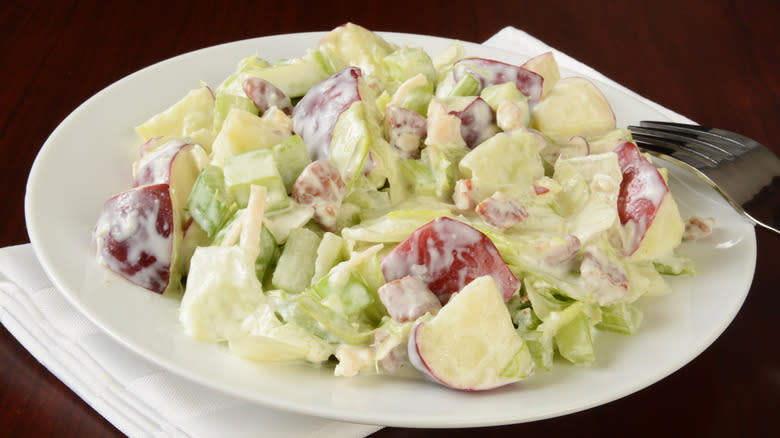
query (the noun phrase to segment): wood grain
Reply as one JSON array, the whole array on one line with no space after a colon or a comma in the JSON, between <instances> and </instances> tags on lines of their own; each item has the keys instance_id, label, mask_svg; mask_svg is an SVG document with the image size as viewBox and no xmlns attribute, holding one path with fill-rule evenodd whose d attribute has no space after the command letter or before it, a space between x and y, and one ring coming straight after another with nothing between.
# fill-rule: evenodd
<instances>
[{"instance_id":1,"label":"wood grain","mask_svg":"<svg viewBox=\"0 0 780 438\"><path fill-rule=\"evenodd\" d=\"M778 62L780 3L772 1L646 1L588 2L572 0L451 2L396 1L380 8L366 1L317 2L266 2L12 1L0 5L0 77L3 81L0 90L0 184L4 189L0 246L27 243L23 208L26 178L37 152L53 129L84 100L120 78L153 63L206 46L265 35L330 29L349 20L371 29L426 34L482 42L505 26L516 26L589 65L640 94L705 125L715 126L746 134L780 154L777 136L780 68ZM759 436L776 429L776 415L780 400L780 354L776 337L780 331L780 297L778 283L780 239L759 229L759 251L754 283L742 310L722 336L688 365L656 384L620 400L575 414L531 423L478 429L436 430L385 428L375 437L532 436ZM0 436L122 436L118 431L39 364L4 328L0 328Z\"/></svg>"}]
</instances>

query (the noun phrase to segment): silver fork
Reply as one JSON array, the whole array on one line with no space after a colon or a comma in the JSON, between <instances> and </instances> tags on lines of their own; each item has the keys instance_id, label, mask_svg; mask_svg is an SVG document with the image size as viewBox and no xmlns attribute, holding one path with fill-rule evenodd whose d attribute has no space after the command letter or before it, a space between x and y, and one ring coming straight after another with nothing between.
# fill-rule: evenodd
<instances>
[{"instance_id":1,"label":"silver fork","mask_svg":"<svg viewBox=\"0 0 780 438\"><path fill-rule=\"evenodd\" d=\"M628 127L636 144L652 154L673 162L695 173L720 193L735 209L756 224L780 235L780 160L772 151L750 138L725 130L686 124L651 121L642 121L639 126Z\"/></svg>"}]
</instances>

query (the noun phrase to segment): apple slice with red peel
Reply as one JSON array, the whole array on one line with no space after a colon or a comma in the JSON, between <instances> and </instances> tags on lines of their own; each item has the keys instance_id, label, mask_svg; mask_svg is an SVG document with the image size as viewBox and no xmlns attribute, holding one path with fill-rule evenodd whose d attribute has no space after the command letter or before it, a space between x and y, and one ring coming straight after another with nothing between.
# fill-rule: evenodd
<instances>
[{"instance_id":1,"label":"apple slice with red peel","mask_svg":"<svg viewBox=\"0 0 780 438\"><path fill-rule=\"evenodd\" d=\"M422 318L412 327L407 348L409 359L413 366L435 381L448 387L463 390L472 391L492 389L524 379L533 372L534 364L527 345L516 331L499 289L492 277L482 276L473 280L457 294L432 318Z\"/></svg>"},{"instance_id":2,"label":"apple slice with red peel","mask_svg":"<svg viewBox=\"0 0 780 438\"><path fill-rule=\"evenodd\" d=\"M684 225L664 179L652 163L641 154L637 146L630 142L625 142L615 150L622 173L622 179L617 202L618 214L623 230L623 248L627 255L633 255L638 252L637 257L644 258L652 258L672 249L680 242ZM660 228L656 231L651 231L650 228ZM654 237L646 239L650 234Z\"/></svg>"},{"instance_id":3,"label":"apple slice with red peel","mask_svg":"<svg viewBox=\"0 0 780 438\"><path fill-rule=\"evenodd\" d=\"M350 107L354 102L362 100L361 93L361 88L362 71L356 67L348 67L327 78L309 90L293 109L292 114L294 132L302 137L313 160L328 158L330 154L330 144L333 136L333 132L340 115Z\"/></svg>"},{"instance_id":4,"label":"apple slice with red peel","mask_svg":"<svg viewBox=\"0 0 780 438\"><path fill-rule=\"evenodd\" d=\"M491 240L483 233L467 224L448 217L440 217L417 229L382 259L381 266L385 279L389 282L408 276L418 276L443 303L477 277L488 275L495 279L504 301L508 301L519 289L521 284L508 267Z\"/></svg>"},{"instance_id":5,"label":"apple slice with red peel","mask_svg":"<svg viewBox=\"0 0 780 438\"><path fill-rule=\"evenodd\" d=\"M98 260L110 269L133 283L160 294L179 290L181 271L177 264L177 248L181 238L181 228L179 215L171 197L168 184L157 184L137 187L118 194L106 201L96 226L95 233Z\"/></svg>"},{"instance_id":6,"label":"apple slice with red peel","mask_svg":"<svg viewBox=\"0 0 780 438\"><path fill-rule=\"evenodd\" d=\"M174 138L149 150L147 149L138 161L134 163L134 187L157 184L169 184L175 199L175 205L185 206L193 186L202 168L208 161L208 155L200 145L191 143L181 138Z\"/></svg>"},{"instance_id":7,"label":"apple slice with red peel","mask_svg":"<svg viewBox=\"0 0 780 438\"><path fill-rule=\"evenodd\" d=\"M493 60L481 58L465 58L456 62L453 66L452 74L455 84L466 74L471 75L480 82L481 89L491 85L496 85L508 82L514 82L518 90L529 98L529 103L533 105L541 99L543 88L543 77L539 74L522 67Z\"/></svg>"},{"instance_id":8,"label":"apple slice with red peel","mask_svg":"<svg viewBox=\"0 0 780 438\"><path fill-rule=\"evenodd\" d=\"M560 79L560 74L559 67L552 52L545 52L526 61L521 67L536 73L543 77L543 88L541 96L542 100L548 95L550 91Z\"/></svg>"},{"instance_id":9,"label":"apple slice with red peel","mask_svg":"<svg viewBox=\"0 0 780 438\"><path fill-rule=\"evenodd\" d=\"M460 134L469 149L473 149L481 143L500 131L497 126L495 113L488 103L480 97L468 98L464 101L462 98L458 98L459 101L468 102L466 105L459 108L453 108L447 113L460 119L461 123L460 128Z\"/></svg>"},{"instance_id":10,"label":"apple slice with red peel","mask_svg":"<svg viewBox=\"0 0 780 438\"><path fill-rule=\"evenodd\" d=\"M286 114L291 115L293 107L290 98L283 92L268 81L257 77L251 77L244 80L242 84L242 88L246 96L250 99L261 114L265 113L272 107L276 107L281 110Z\"/></svg>"}]
</instances>

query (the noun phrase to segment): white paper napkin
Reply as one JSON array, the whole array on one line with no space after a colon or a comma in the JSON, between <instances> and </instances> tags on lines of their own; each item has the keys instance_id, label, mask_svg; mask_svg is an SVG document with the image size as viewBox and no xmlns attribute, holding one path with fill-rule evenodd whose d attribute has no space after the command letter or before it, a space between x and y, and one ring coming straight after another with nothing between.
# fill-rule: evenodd
<instances>
[{"instance_id":1,"label":"white paper napkin","mask_svg":"<svg viewBox=\"0 0 780 438\"><path fill-rule=\"evenodd\" d=\"M378 430L379 426L344 423L274 410L231 397L189 381L160 368L118 344L74 308L46 277L35 256L31 244L0 248L0 321L33 356L90 405L125 434L132 437L251 437L262 436L295 437L364 437Z\"/></svg>"},{"instance_id":2,"label":"white paper napkin","mask_svg":"<svg viewBox=\"0 0 780 438\"><path fill-rule=\"evenodd\" d=\"M101 331L83 315L74 309L61 293L55 289L43 272L30 244L0 249L0 321L34 357L116 427L129 436L192 437L228 436L232 438L255 436L300 437L362 437L378 431L381 426L361 425L331 421L269 409L213 391L163 370L120 345ZM486 41L485 45L509 51L537 54L552 50L560 66L611 84L644 101L674 120L690 121L684 117L645 99L572 58L515 28L508 26Z\"/></svg>"}]
</instances>

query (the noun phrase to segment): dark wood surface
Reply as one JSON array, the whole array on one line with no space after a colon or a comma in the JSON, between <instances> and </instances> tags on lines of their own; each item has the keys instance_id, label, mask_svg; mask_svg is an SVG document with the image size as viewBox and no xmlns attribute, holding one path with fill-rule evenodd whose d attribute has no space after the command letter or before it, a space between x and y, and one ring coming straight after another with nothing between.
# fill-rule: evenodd
<instances>
[{"instance_id":1,"label":"dark wood surface","mask_svg":"<svg viewBox=\"0 0 780 438\"><path fill-rule=\"evenodd\" d=\"M349 20L374 30L428 34L481 42L508 25L518 27L591 66L638 93L706 125L724 128L750 136L780 154L778 131L780 19L780 3L773 1L698 1L596 2L571 0L447 2L395 1L380 7L369 1L321 2L245 2L31 1L11 0L0 5L0 109L0 185L4 190L0 240L2 246L29 242L24 223L23 198L27 175L37 152L51 131L85 99L122 77L155 62L199 48L246 38L301 31L328 30ZM758 261L754 281L743 308L722 336L692 362L658 383L615 402L567 416L530 423L479 429L437 430L385 428L376 437L473 435L478 436L762 436L778 430L777 417L780 400L780 337L779 238L758 229ZM119 432L38 363L4 328L0 328L0 436L121 436Z\"/></svg>"}]
</instances>

